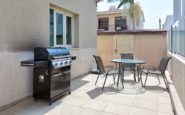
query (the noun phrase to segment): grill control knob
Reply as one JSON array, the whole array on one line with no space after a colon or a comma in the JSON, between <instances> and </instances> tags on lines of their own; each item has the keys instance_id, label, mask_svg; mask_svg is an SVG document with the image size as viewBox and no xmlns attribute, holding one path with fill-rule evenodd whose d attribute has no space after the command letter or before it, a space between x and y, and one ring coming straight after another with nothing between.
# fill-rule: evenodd
<instances>
[{"instance_id":1,"label":"grill control knob","mask_svg":"<svg viewBox=\"0 0 185 115\"><path fill-rule=\"evenodd\" d=\"M63 62L60 62L60 65L63 65Z\"/></svg>"},{"instance_id":2,"label":"grill control knob","mask_svg":"<svg viewBox=\"0 0 185 115\"><path fill-rule=\"evenodd\" d=\"M58 63L53 64L56 66L58 66Z\"/></svg>"},{"instance_id":3,"label":"grill control knob","mask_svg":"<svg viewBox=\"0 0 185 115\"><path fill-rule=\"evenodd\" d=\"M65 64L66 66L68 62L66 60Z\"/></svg>"}]
</instances>

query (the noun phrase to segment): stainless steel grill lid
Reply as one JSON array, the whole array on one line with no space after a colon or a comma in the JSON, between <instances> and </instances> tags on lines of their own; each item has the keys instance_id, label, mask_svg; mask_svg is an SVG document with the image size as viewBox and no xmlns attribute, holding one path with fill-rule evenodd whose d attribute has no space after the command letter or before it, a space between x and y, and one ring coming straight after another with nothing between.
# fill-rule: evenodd
<instances>
[{"instance_id":1,"label":"stainless steel grill lid","mask_svg":"<svg viewBox=\"0 0 185 115\"><path fill-rule=\"evenodd\" d=\"M67 56L67 58L70 54L67 48L63 47L53 47L49 48L37 47L38 48L34 48L34 60L37 61L44 61L53 59L60 58Z\"/></svg>"}]
</instances>

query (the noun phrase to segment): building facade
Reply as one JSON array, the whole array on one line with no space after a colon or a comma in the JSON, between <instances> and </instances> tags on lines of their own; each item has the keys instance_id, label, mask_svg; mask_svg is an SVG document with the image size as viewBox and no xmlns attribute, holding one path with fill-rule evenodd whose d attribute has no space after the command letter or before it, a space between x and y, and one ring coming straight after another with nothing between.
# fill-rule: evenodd
<instances>
[{"instance_id":1,"label":"building facade","mask_svg":"<svg viewBox=\"0 0 185 115\"><path fill-rule=\"evenodd\" d=\"M118 4L119 6L120 1L118 0L109 0L107 1L105 0L99 3L98 4L97 13L98 11L97 15L98 27L97 27L99 31L117 31L128 30L132 30L133 28L133 23L132 20L129 15L127 10L125 9L117 9ZM143 10L140 17L139 22L134 24L135 25L135 29L143 29L144 27L144 17Z\"/></svg>"},{"instance_id":2,"label":"building facade","mask_svg":"<svg viewBox=\"0 0 185 115\"><path fill-rule=\"evenodd\" d=\"M26 97L32 95L32 90L33 68L27 67L20 67L20 61L22 60L33 59L33 51L34 47L64 46L69 48L71 54L77 56L77 58L74 62L72 66L72 78L88 73L91 68L93 64L93 60L92 55L96 53L96 39L97 35L96 16L96 0L30 0L21 0L17 1L7 0L0 0L0 18L1 16L0 25L0 60L1 64L0 75L0 98L0 107L16 101ZM91 27L88 30L87 27Z\"/></svg>"}]
</instances>

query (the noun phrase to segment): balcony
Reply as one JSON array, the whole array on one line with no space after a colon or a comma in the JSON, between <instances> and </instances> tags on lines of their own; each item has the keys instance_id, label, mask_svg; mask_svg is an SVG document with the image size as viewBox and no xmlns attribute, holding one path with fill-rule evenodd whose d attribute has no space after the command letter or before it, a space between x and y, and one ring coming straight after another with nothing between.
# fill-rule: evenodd
<instances>
[{"instance_id":1,"label":"balcony","mask_svg":"<svg viewBox=\"0 0 185 115\"><path fill-rule=\"evenodd\" d=\"M50 106L48 106L47 102L38 100L36 103L32 98L7 110L1 113L1 115L59 115L88 115L86 114L95 115L135 115L138 113L141 115L173 115L173 111L172 107L169 93L166 91L164 83L159 84L157 79L151 76L148 80L146 88L142 88L140 83L135 83L133 79L133 74L126 72L127 76L125 82L125 89L122 88L121 84L117 87L113 82L111 76L108 79L103 93L101 89L104 79L103 75L100 78L96 86L94 85L97 75L91 74L82 77L74 80L73 79L71 87L72 91L71 95L63 97L63 98L57 101Z\"/></svg>"},{"instance_id":2,"label":"balcony","mask_svg":"<svg viewBox=\"0 0 185 115\"><path fill-rule=\"evenodd\" d=\"M157 66L161 57L164 56L169 55L173 58L168 65L168 68L166 72L166 76L168 81L169 88L169 92L167 91L164 83L162 77L160 77L161 84L155 76L149 76L146 87L142 87L140 83L134 82L133 75L130 71L126 71L125 75L124 88L119 84L118 88L113 82L111 75L108 79L106 83L104 91L101 90L105 78L101 76L96 86L94 83L98 75L93 74L89 74L77 78L72 80L71 87L72 92L71 95L67 95L55 102L49 107L47 102L39 100L36 103L31 97L1 112L0 114L5 115L42 115L40 114L49 115L77 115L75 114L85 115L89 114L96 115L134 115L138 113L141 115L175 115L173 114L181 115L184 111L183 107L184 103L184 78L180 76L184 76L184 62L175 54L168 52L167 54L166 43L166 31L162 30L140 30L138 31L110 32L102 32L98 33L97 42L97 54L101 56L105 65L111 65L115 66L116 65L109 60L116 58L120 58L119 55L120 51L119 50L119 44L115 47L115 40L117 41L116 43L124 42L127 47L120 47L126 50L124 52L133 52L135 58L145 60L147 63L144 65L152 65ZM102 45L108 43L109 47ZM142 78L144 81L145 77L143 74ZM124 40L118 41L120 39L126 39ZM117 82L117 76L116 79Z\"/></svg>"}]
</instances>

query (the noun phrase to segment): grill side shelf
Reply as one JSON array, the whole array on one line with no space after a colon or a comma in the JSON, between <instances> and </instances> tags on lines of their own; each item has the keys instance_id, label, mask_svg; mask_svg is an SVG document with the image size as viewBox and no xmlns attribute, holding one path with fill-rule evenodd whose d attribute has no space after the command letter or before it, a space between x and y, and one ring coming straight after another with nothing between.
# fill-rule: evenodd
<instances>
[{"instance_id":1,"label":"grill side shelf","mask_svg":"<svg viewBox=\"0 0 185 115\"><path fill-rule=\"evenodd\" d=\"M25 61L21 61L21 66L30 67L47 67L48 65L48 61L41 61L27 60L23 60Z\"/></svg>"},{"instance_id":2,"label":"grill side shelf","mask_svg":"<svg viewBox=\"0 0 185 115\"><path fill-rule=\"evenodd\" d=\"M21 66L32 67L34 67L34 60L23 60L25 61L21 61Z\"/></svg>"}]
</instances>

